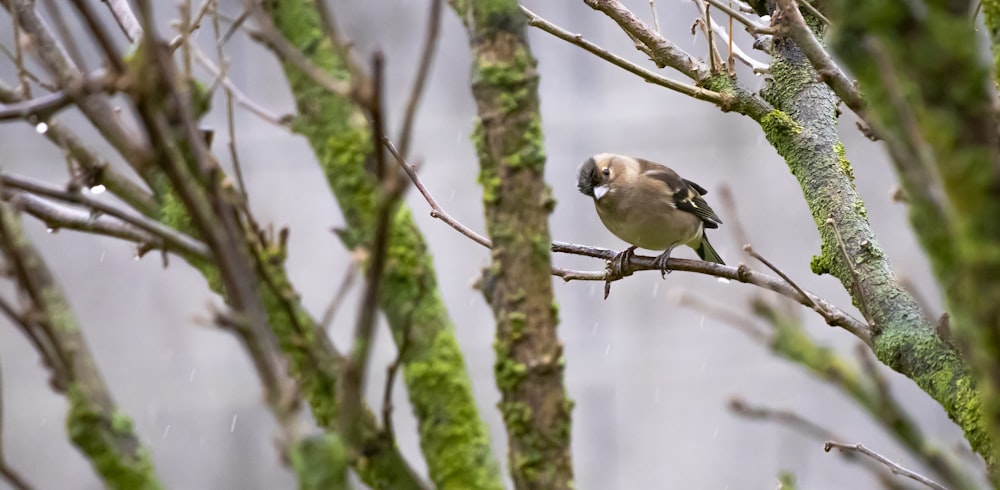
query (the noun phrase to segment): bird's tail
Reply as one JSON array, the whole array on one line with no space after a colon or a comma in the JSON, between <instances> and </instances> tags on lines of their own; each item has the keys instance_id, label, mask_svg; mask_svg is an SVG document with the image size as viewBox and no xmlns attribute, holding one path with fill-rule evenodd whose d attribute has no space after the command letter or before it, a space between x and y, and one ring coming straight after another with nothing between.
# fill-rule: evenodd
<instances>
[{"instance_id":1,"label":"bird's tail","mask_svg":"<svg viewBox=\"0 0 1000 490\"><path fill-rule=\"evenodd\" d=\"M725 263L712 246L708 240L707 236L703 235L700 244L695 250L699 257L704 261L713 262L724 265Z\"/></svg>"}]
</instances>

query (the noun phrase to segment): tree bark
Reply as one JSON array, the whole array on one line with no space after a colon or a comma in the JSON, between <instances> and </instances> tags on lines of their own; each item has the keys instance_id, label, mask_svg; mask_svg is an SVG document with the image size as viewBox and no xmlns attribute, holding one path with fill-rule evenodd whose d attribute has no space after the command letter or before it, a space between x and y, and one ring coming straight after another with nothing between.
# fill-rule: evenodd
<instances>
[{"instance_id":1,"label":"tree bark","mask_svg":"<svg viewBox=\"0 0 1000 490\"><path fill-rule=\"evenodd\" d=\"M496 379L502 394L500 407L508 432L510 470L517 489L568 489L574 486L570 448L572 404L563 385L563 357L556 331L558 321L550 277L551 263L548 218L555 204L544 178L544 155L538 99L536 61L530 51L525 35L526 22L516 0L455 0L450 3L466 25L473 54L472 89L480 113L473 137L479 157L487 229L493 245L491 266L484 272L480 286L496 318Z\"/></svg>"}]
</instances>

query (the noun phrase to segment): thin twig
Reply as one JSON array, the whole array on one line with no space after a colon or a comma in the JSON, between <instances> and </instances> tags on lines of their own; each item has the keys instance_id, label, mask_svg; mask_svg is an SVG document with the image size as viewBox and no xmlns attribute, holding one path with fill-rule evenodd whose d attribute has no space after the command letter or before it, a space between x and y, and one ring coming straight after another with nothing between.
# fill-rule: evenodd
<instances>
[{"instance_id":1,"label":"thin twig","mask_svg":"<svg viewBox=\"0 0 1000 490\"><path fill-rule=\"evenodd\" d=\"M205 251L194 239L166 225L146 217L133 215L125 212L112 205L103 202L78 190L64 190L52 185L24 177L7 174L0 174L0 180L4 187L54 199L69 203L83 206L91 210L117 218L157 238L170 248L199 256L204 255Z\"/></svg>"},{"instance_id":2,"label":"thin twig","mask_svg":"<svg viewBox=\"0 0 1000 490\"><path fill-rule=\"evenodd\" d=\"M893 474L904 476L935 490L948 490L946 487L932 480L925 476L903 467L882 455L860 444L848 444L831 441L827 441L824 445L824 451L829 452L833 449L836 448L843 452L858 452L867 456L885 465Z\"/></svg>"},{"instance_id":3,"label":"thin twig","mask_svg":"<svg viewBox=\"0 0 1000 490\"><path fill-rule=\"evenodd\" d=\"M754 73L767 73L771 70L769 65L755 59L736 45L730 45L731 53L731 58L734 56L746 65L752 69ZM705 4L703 0L693 0L696 7L710 22L711 31L720 36L725 36L730 36L724 27L707 16L708 5ZM700 18L696 21L707 37L709 32L705 27L705 21Z\"/></svg>"},{"instance_id":4,"label":"thin twig","mask_svg":"<svg viewBox=\"0 0 1000 490\"><path fill-rule=\"evenodd\" d=\"M398 141L401 154L405 156L409 154L409 150L413 127L418 106L423 93L425 84L430 72L439 36L442 7L443 0L431 0L431 7L428 20L427 32L417 73L406 105L402 127Z\"/></svg>"},{"instance_id":5,"label":"thin twig","mask_svg":"<svg viewBox=\"0 0 1000 490\"><path fill-rule=\"evenodd\" d=\"M579 47L610 63L638 76L649 83L653 83L700 100L705 100L721 106L728 102L722 94L668 78L646 69L627 60L609 52L585 39L579 34L573 34L542 18L530 10L522 6L521 10L525 13L529 25L540 29L556 37Z\"/></svg>"},{"instance_id":6,"label":"thin twig","mask_svg":"<svg viewBox=\"0 0 1000 490\"><path fill-rule=\"evenodd\" d=\"M812 5L810 0L799 0L803 8L827 26L831 24L830 20L821 13L817 8Z\"/></svg>"},{"instance_id":7,"label":"thin twig","mask_svg":"<svg viewBox=\"0 0 1000 490\"><path fill-rule=\"evenodd\" d=\"M652 14L655 29L657 34L661 34L660 24L656 7L655 0L649 0L649 3Z\"/></svg>"},{"instance_id":8,"label":"thin twig","mask_svg":"<svg viewBox=\"0 0 1000 490\"><path fill-rule=\"evenodd\" d=\"M227 87L226 94L226 116L228 136L228 145L229 151L239 186L245 201L249 200L248 190L237 150L234 109L234 91ZM224 84L228 78L227 74L229 63L225 55L224 47L220 42L220 26L217 3L213 9L212 24L217 58L221 66L218 73ZM206 56L200 56L204 61L208 61ZM198 49L195 55L202 53ZM216 0L210 0L214 5Z\"/></svg>"},{"instance_id":9,"label":"thin twig","mask_svg":"<svg viewBox=\"0 0 1000 490\"><path fill-rule=\"evenodd\" d=\"M769 333L754 321L744 312L739 312L717 303L705 299L696 294L687 291L680 288L676 288L670 291L669 295L678 305L692 308L720 321L731 325L744 332L755 341L765 346L770 345L773 339Z\"/></svg>"},{"instance_id":10,"label":"thin twig","mask_svg":"<svg viewBox=\"0 0 1000 490\"><path fill-rule=\"evenodd\" d=\"M377 145L375 150L380 189L378 198L380 202L376 211L375 227L365 285L353 338L352 352L345 365L340 393L341 432L353 457L363 454L362 437L363 394L368 360L374 338L374 330L383 273L385 268L392 226L392 217L405 188L402 179L397 178L398 170L386 168L383 145ZM382 113L384 74L384 61L381 52L375 52L372 61L373 87L372 106L372 118L373 134L379 142L385 139Z\"/></svg>"},{"instance_id":11,"label":"thin twig","mask_svg":"<svg viewBox=\"0 0 1000 490\"><path fill-rule=\"evenodd\" d=\"M98 44L104 52L107 61L114 72L119 74L124 73L125 69L124 61L111 40L110 34L106 30L103 23L98 19L97 15L92 9L90 3L85 0L71 0L85 22Z\"/></svg>"},{"instance_id":12,"label":"thin twig","mask_svg":"<svg viewBox=\"0 0 1000 490\"><path fill-rule=\"evenodd\" d=\"M730 409L735 413L747 418L761 420L772 420L787 426L799 432L819 440L830 439L834 436L831 431L791 411L749 405L746 401L738 397L732 397L729 402Z\"/></svg>"},{"instance_id":13,"label":"thin twig","mask_svg":"<svg viewBox=\"0 0 1000 490\"><path fill-rule=\"evenodd\" d=\"M718 9L724 12L737 21L744 25L751 34L774 34L774 29L769 26L759 24L748 18L737 10L730 7L727 3L720 0L703 0Z\"/></svg>"},{"instance_id":14,"label":"thin twig","mask_svg":"<svg viewBox=\"0 0 1000 490\"><path fill-rule=\"evenodd\" d=\"M220 68L216 66L208 56L198 47L194 46L193 51L195 56L195 60L219 80L228 96L233 98L235 102L263 120L274 125L287 130L291 128L291 118L286 116L279 116L272 113L255 102L238 87L232 81Z\"/></svg>"},{"instance_id":15,"label":"thin twig","mask_svg":"<svg viewBox=\"0 0 1000 490\"><path fill-rule=\"evenodd\" d=\"M144 251L153 248L163 248L189 258L209 259L208 250L205 245L185 235L177 234L175 241L167 242L158 236L124 221L117 217L104 215L93 211L78 210L55 204L29 193L5 190L4 200L41 221L51 230L69 229L117 238L135 243Z\"/></svg>"},{"instance_id":16,"label":"thin twig","mask_svg":"<svg viewBox=\"0 0 1000 490\"><path fill-rule=\"evenodd\" d=\"M321 330L328 332L336 315L339 310L342 303L354 281L357 275L357 269L356 265L360 265L361 259L357 256L360 251L356 251L352 256L352 262L355 262L346 271L339 286L333 296L318 324Z\"/></svg>"},{"instance_id":17,"label":"thin twig","mask_svg":"<svg viewBox=\"0 0 1000 490\"><path fill-rule=\"evenodd\" d=\"M858 290L859 308L862 314L872 329L876 329L877 327L869 308L866 295L862 294L860 276L854 266L853 259L848 252L844 241L835 220L831 217L826 220L826 224L832 227L837 241L842 261L848 268L852 278L851 285Z\"/></svg>"},{"instance_id":18,"label":"thin twig","mask_svg":"<svg viewBox=\"0 0 1000 490\"><path fill-rule=\"evenodd\" d=\"M138 20L135 16L127 0L102 0L109 8L116 22L131 43L135 43L143 36L143 30Z\"/></svg>"},{"instance_id":19,"label":"thin twig","mask_svg":"<svg viewBox=\"0 0 1000 490\"><path fill-rule=\"evenodd\" d=\"M745 244L743 248L745 252L762 263L767 267L777 274L798 292L801 296L806 296L805 291L801 288L788 276L784 272L754 250L750 244ZM819 307L814 304L809 305L815 309Z\"/></svg>"}]
</instances>

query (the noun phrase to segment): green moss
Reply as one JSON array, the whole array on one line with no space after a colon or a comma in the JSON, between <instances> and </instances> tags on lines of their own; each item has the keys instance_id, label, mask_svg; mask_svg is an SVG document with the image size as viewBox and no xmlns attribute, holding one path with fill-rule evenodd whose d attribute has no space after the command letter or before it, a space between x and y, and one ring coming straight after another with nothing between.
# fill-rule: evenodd
<instances>
[{"instance_id":1,"label":"green moss","mask_svg":"<svg viewBox=\"0 0 1000 490\"><path fill-rule=\"evenodd\" d=\"M329 433L310 437L299 441L291 448L290 455L291 466L298 476L300 490L335 490L352 488L347 484L347 452L341 440L336 434Z\"/></svg>"},{"instance_id":2,"label":"green moss","mask_svg":"<svg viewBox=\"0 0 1000 490\"><path fill-rule=\"evenodd\" d=\"M72 441L89 459L108 488L126 490L150 490L162 488L154 474L152 464L148 454L132 431L132 425L126 416L116 412L108 414L87 397L84 392L86 388L73 384L68 387L67 394L69 405L67 416L67 431Z\"/></svg>"},{"instance_id":3,"label":"green moss","mask_svg":"<svg viewBox=\"0 0 1000 490\"><path fill-rule=\"evenodd\" d=\"M516 342L522 338L524 334L524 329L527 317L523 312L512 312L507 315L507 318L510 330L510 338L512 342Z\"/></svg>"},{"instance_id":4,"label":"green moss","mask_svg":"<svg viewBox=\"0 0 1000 490\"><path fill-rule=\"evenodd\" d=\"M818 275L829 274L830 272L830 264L828 259L822 254L812 256L810 263L810 268L813 273Z\"/></svg>"},{"instance_id":5,"label":"green moss","mask_svg":"<svg viewBox=\"0 0 1000 490\"><path fill-rule=\"evenodd\" d=\"M834 144L834 152L837 158L837 162L840 169L848 178L853 187L855 183L855 178L852 166L846 156L846 151L843 143L839 141Z\"/></svg>"},{"instance_id":6,"label":"green moss","mask_svg":"<svg viewBox=\"0 0 1000 490\"><path fill-rule=\"evenodd\" d=\"M508 401L506 402L499 402L497 406L503 418L508 431L517 436L524 436L532 433L532 408L523 402Z\"/></svg>"},{"instance_id":7,"label":"green moss","mask_svg":"<svg viewBox=\"0 0 1000 490\"><path fill-rule=\"evenodd\" d=\"M515 389L523 380L527 371L527 366L514 360L509 357L508 348L503 341L494 341L494 347L497 352L497 356L494 367L496 380L498 388L503 392Z\"/></svg>"},{"instance_id":8,"label":"green moss","mask_svg":"<svg viewBox=\"0 0 1000 490\"><path fill-rule=\"evenodd\" d=\"M427 460L430 477L440 489L501 489L499 470L493 458L488 434L478 417L460 350L450 330L441 330L436 335L430 348L425 350L423 356L404 365L404 375L414 410L419 422L420 440L424 453L434 455Z\"/></svg>"},{"instance_id":9,"label":"green moss","mask_svg":"<svg viewBox=\"0 0 1000 490\"><path fill-rule=\"evenodd\" d=\"M42 299L45 304L45 309L49 317L49 321L57 328L65 332L73 332L78 330L78 326L74 315L69 306L65 301L61 292L56 286L51 286L46 288L41 291Z\"/></svg>"},{"instance_id":10,"label":"green moss","mask_svg":"<svg viewBox=\"0 0 1000 490\"><path fill-rule=\"evenodd\" d=\"M760 123L769 141L782 141L788 138L801 134L803 130L802 126L795 121L785 112L778 110L773 110L764 116Z\"/></svg>"},{"instance_id":11,"label":"green moss","mask_svg":"<svg viewBox=\"0 0 1000 490\"><path fill-rule=\"evenodd\" d=\"M523 128L522 137L518 142L517 151L506 155L503 164L513 170L528 169L538 174L543 174L546 157L544 150L544 142L541 119L539 113L533 113L528 119L527 125Z\"/></svg>"}]
</instances>

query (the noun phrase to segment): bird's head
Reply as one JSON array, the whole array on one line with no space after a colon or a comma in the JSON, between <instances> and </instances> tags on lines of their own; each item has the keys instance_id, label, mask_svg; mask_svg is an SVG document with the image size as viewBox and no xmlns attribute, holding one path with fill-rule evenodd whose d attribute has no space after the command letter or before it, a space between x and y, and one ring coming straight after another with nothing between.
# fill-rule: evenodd
<instances>
[{"instance_id":1,"label":"bird's head","mask_svg":"<svg viewBox=\"0 0 1000 490\"><path fill-rule=\"evenodd\" d=\"M599 200L606 195L609 190L609 185L615 174L614 164L616 155L603 153L594 156L585 161L579 169L578 182L578 188L580 192L597 200Z\"/></svg>"}]
</instances>

